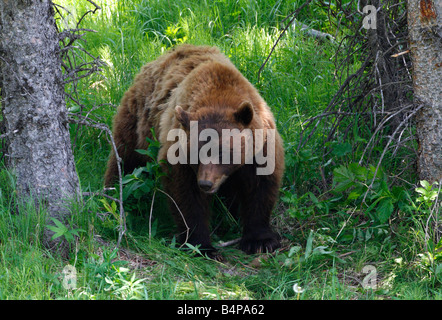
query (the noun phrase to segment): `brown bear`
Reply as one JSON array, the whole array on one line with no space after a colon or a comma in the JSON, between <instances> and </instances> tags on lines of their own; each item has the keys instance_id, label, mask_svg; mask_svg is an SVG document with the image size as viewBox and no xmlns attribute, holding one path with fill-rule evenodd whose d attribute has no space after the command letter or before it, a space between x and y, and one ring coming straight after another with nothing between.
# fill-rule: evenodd
<instances>
[{"instance_id":1,"label":"brown bear","mask_svg":"<svg viewBox=\"0 0 442 320\"><path fill-rule=\"evenodd\" d=\"M247 253L273 251L280 246L279 237L270 227L270 215L277 200L284 168L284 156L282 140L276 129L274 118L269 107L254 87L216 47L181 45L144 66L123 98L113 122L113 133L119 156L122 158L124 174L130 173L137 167L144 165L149 160L135 150L148 148L146 137L152 138L151 128L153 128L161 146L158 155L158 160L164 160L162 167L167 174L162 181L165 191L172 200L170 206L180 233L179 241L197 245L211 255L217 251L211 245L209 224L211 199L215 191L219 194L232 214L238 214L242 224L243 234L239 247ZM118 175L115 153L111 152L105 176L105 186L111 186Z\"/></svg>"}]
</instances>

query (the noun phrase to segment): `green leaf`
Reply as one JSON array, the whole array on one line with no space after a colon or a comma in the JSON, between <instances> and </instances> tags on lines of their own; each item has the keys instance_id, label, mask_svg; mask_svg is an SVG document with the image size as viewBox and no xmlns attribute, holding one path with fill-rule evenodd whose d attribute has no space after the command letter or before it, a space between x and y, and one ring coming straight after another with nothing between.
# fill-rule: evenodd
<instances>
[{"instance_id":1,"label":"green leaf","mask_svg":"<svg viewBox=\"0 0 442 320\"><path fill-rule=\"evenodd\" d=\"M62 224L59 220L55 218L51 218L55 225L47 225L47 228L55 233L54 234L51 238L53 240L62 236L64 236L67 234L68 230L66 226Z\"/></svg>"},{"instance_id":2,"label":"green leaf","mask_svg":"<svg viewBox=\"0 0 442 320\"><path fill-rule=\"evenodd\" d=\"M153 180L146 180L141 187L140 187L142 191L146 194L147 194L154 189L155 183Z\"/></svg>"},{"instance_id":3,"label":"green leaf","mask_svg":"<svg viewBox=\"0 0 442 320\"><path fill-rule=\"evenodd\" d=\"M424 188L428 190L429 189L431 189L431 187L428 181L424 180L421 180L420 183Z\"/></svg>"},{"instance_id":4,"label":"green leaf","mask_svg":"<svg viewBox=\"0 0 442 320\"><path fill-rule=\"evenodd\" d=\"M135 182L124 187L123 192L123 200L127 200L127 198L131 195L139 188L140 188L143 183L144 182L138 181Z\"/></svg>"},{"instance_id":5,"label":"green leaf","mask_svg":"<svg viewBox=\"0 0 442 320\"><path fill-rule=\"evenodd\" d=\"M319 204L319 200L317 198L312 192L308 192L308 194L311 200L315 205Z\"/></svg>"},{"instance_id":6,"label":"green leaf","mask_svg":"<svg viewBox=\"0 0 442 320\"><path fill-rule=\"evenodd\" d=\"M369 212L373 210L376 206L382 199L381 197L377 198L366 210L366 212Z\"/></svg>"},{"instance_id":7,"label":"green leaf","mask_svg":"<svg viewBox=\"0 0 442 320\"><path fill-rule=\"evenodd\" d=\"M81 229L74 229L70 230L70 233L75 235L78 236L79 236L79 232L85 232L85 230Z\"/></svg>"},{"instance_id":8,"label":"green leaf","mask_svg":"<svg viewBox=\"0 0 442 320\"><path fill-rule=\"evenodd\" d=\"M392 214L394 209L393 203L391 198L384 198L379 202L379 206L378 206L376 211L377 219L378 217L380 223L386 223Z\"/></svg>"},{"instance_id":9,"label":"green leaf","mask_svg":"<svg viewBox=\"0 0 442 320\"><path fill-rule=\"evenodd\" d=\"M348 200L354 200L360 197L361 195L361 193L356 191L352 191L352 193L351 191L347 199Z\"/></svg>"},{"instance_id":10,"label":"green leaf","mask_svg":"<svg viewBox=\"0 0 442 320\"><path fill-rule=\"evenodd\" d=\"M187 243L185 243L188 248L192 250L192 253L200 254L202 255L201 251L199 249L200 245L197 245L195 246L191 244L186 242Z\"/></svg>"},{"instance_id":11,"label":"green leaf","mask_svg":"<svg viewBox=\"0 0 442 320\"><path fill-rule=\"evenodd\" d=\"M348 167L349 169L355 176L359 181L361 181L365 182L367 179L368 173L368 169L362 166L361 166L357 163L350 163Z\"/></svg>"},{"instance_id":12,"label":"green leaf","mask_svg":"<svg viewBox=\"0 0 442 320\"><path fill-rule=\"evenodd\" d=\"M67 110L69 111L67 112L76 113L80 111L80 106L78 105L76 105L71 107Z\"/></svg>"},{"instance_id":13,"label":"green leaf","mask_svg":"<svg viewBox=\"0 0 442 320\"><path fill-rule=\"evenodd\" d=\"M326 246L319 246L315 248L314 247L312 254L315 255L329 255L333 253L333 251L331 250L327 251L326 249L329 248Z\"/></svg>"},{"instance_id":14,"label":"green leaf","mask_svg":"<svg viewBox=\"0 0 442 320\"><path fill-rule=\"evenodd\" d=\"M108 211L107 212L115 213L116 211L116 204L113 200L111 204L108 203L107 199L100 199L99 201L103 204L104 208Z\"/></svg>"},{"instance_id":15,"label":"green leaf","mask_svg":"<svg viewBox=\"0 0 442 320\"><path fill-rule=\"evenodd\" d=\"M51 238L51 240L54 240L64 235L64 233L57 232L55 233L54 234Z\"/></svg>"},{"instance_id":16,"label":"green leaf","mask_svg":"<svg viewBox=\"0 0 442 320\"><path fill-rule=\"evenodd\" d=\"M337 157L341 157L351 152L352 151L352 147L350 143L346 142L342 144L338 144L333 147L333 154L337 156Z\"/></svg>"},{"instance_id":17,"label":"green leaf","mask_svg":"<svg viewBox=\"0 0 442 320\"><path fill-rule=\"evenodd\" d=\"M308 259L312 252L313 240L313 232L314 231L310 230L310 233L307 240L305 252L305 254L304 256L306 261Z\"/></svg>"},{"instance_id":18,"label":"green leaf","mask_svg":"<svg viewBox=\"0 0 442 320\"><path fill-rule=\"evenodd\" d=\"M370 164L369 166L368 175L368 179L372 180L375 176L376 179L382 179L384 178L384 174L382 168L379 168L377 172L376 171L376 167ZM376 172L376 177L375 175Z\"/></svg>"},{"instance_id":19,"label":"green leaf","mask_svg":"<svg viewBox=\"0 0 442 320\"><path fill-rule=\"evenodd\" d=\"M334 169L333 171L335 186L334 191L338 193L346 190L352 186L354 186L354 182L355 178L354 174L346 167L345 166L341 166L339 167Z\"/></svg>"},{"instance_id":20,"label":"green leaf","mask_svg":"<svg viewBox=\"0 0 442 320\"><path fill-rule=\"evenodd\" d=\"M142 173L147 171L145 167L141 167L134 169L133 173L132 173L135 178L140 178L142 174Z\"/></svg>"},{"instance_id":21,"label":"green leaf","mask_svg":"<svg viewBox=\"0 0 442 320\"><path fill-rule=\"evenodd\" d=\"M135 151L143 155L149 155L149 154L148 150L142 149L135 149Z\"/></svg>"},{"instance_id":22,"label":"green leaf","mask_svg":"<svg viewBox=\"0 0 442 320\"><path fill-rule=\"evenodd\" d=\"M299 246L292 246L294 247L290 248L288 255L288 257L291 257L298 253L301 249L301 247Z\"/></svg>"},{"instance_id":23,"label":"green leaf","mask_svg":"<svg viewBox=\"0 0 442 320\"><path fill-rule=\"evenodd\" d=\"M133 175L127 175L123 177L122 180L122 184L126 184L136 179L135 178Z\"/></svg>"},{"instance_id":24,"label":"green leaf","mask_svg":"<svg viewBox=\"0 0 442 320\"><path fill-rule=\"evenodd\" d=\"M58 227L62 229L66 229L67 230L66 226L57 219L55 218L51 218L51 219L57 226Z\"/></svg>"}]
</instances>

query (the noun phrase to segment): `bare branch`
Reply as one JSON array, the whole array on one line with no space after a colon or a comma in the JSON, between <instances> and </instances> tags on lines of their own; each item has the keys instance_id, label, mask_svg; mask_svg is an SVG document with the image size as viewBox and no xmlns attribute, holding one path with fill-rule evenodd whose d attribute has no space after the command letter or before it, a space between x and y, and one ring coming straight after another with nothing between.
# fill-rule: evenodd
<instances>
[{"instance_id":1,"label":"bare branch","mask_svg":"<svg viewBox=\"0 0 442 320\"><path fill-rule=\"evenodd\" d=\"M121 166L122 160L118 153L117 147L113 138L112 132L106 124L96 122L83 116L76 114L69 113L68 121L71 123L74 123L91 127L96 128L103 131L107 134L107 138L111 141L111 143L117 162L118 173L119 193L119 197L118 201L119 205L120 221L120 230L118 239L117 243L117 247L119 247L122 238L126 231L126 216L124 211L123 202L123 194L122 171ZM74 118L73 116L77 117L78 119Z\"/></svg>"},{"instance_id":2,"label":"bare branch","mask_svg":"<svg viewBox=\"0 0 442 320\"><path fill-rule=\"evenodd\" d=\"M226 247L239 243L241 240L241 238L236 238L238 239L234 239L229 241L223 242L218 244L217 246L222 248Z\"/></svg>"}]
</instances>

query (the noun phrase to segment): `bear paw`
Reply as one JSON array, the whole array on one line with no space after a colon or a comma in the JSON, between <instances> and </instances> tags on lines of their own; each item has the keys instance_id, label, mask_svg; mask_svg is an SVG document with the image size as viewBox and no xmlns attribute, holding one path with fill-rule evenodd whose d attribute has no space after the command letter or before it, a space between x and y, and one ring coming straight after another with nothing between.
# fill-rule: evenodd
<instances>
[{"instance_id":1,"label":"bear paw","mask_svg":"<svg viewBox=\"0 0 442 320\"><path fill-rule=\"evenodd\" d=\"M207 258L220 262L224 261L223 257L218 250L211 246L207 246L209 247L201 248L200 249L201 254Z\"/></svg>"},{"instance_id":2,"label":"bear paw","mask_svg":"<svg viewBox=\"0 0 442 320\"><path fill-rule=\"evenodd\" d=\"M272 252L281 246L279 239L280 239L279 235L273 232L269 231L258 234L244 236L241 240L240 245L241 250L248 254L259 253Z\"/></svg>"}]
</instances>

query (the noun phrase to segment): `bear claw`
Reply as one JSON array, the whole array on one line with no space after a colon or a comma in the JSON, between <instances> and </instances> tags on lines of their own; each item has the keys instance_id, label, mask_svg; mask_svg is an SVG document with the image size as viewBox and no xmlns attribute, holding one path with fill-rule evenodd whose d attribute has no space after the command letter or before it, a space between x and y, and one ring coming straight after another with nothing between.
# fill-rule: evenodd
<instances>
[{"instance_id":1,"label":"bear claw","mask_svg":"<svg viewBox=\"0 0 442 320\"><path fill-rule=\"evenodd\" d=\"M273 234L265 238L255 239L251 238L247 239L247 238L241 240L240 245L241 250L248 254L261 253L269 253L274 251L280 247L281 245L277 235Z\"/></svg>"}]
</instances>

